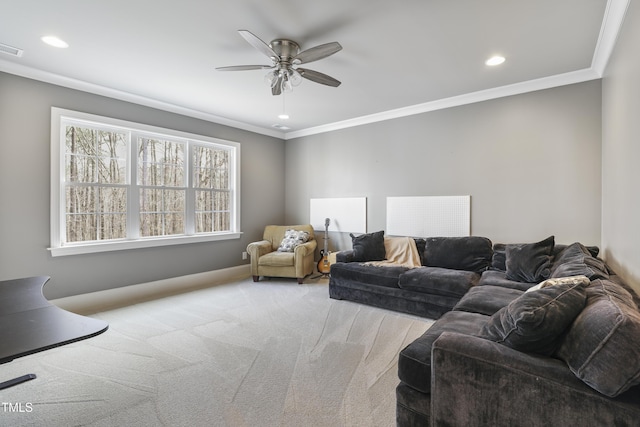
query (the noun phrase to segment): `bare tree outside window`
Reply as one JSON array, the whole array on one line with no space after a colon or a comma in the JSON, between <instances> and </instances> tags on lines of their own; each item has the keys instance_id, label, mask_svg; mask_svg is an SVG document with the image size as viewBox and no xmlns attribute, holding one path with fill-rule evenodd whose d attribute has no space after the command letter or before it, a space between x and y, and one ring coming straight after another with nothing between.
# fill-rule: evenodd
<instances>
[{"instance_id":1,"label":"bare tree outside window","mask_svg":"<svg viewBox=\"0 0 640 427\"><path fill-rule=\"evenodd\" d=\"M230 230L231 225L230 170L229 152L226 150L202 146L195 146L194 153L194 182L196 205L196 233L203 233Z\"/></svg>"},{"instance_id":2,"label":"bare tree outside window","mask_svg":"<svg viewBox=\"0 0 640 427\"><path fill-rule=\"evenodd\" d=\"M73 243L135 238L148 238L189 234L200 234L232 231L234 210L232 168L233 150L222 145L190 142L186 140L159 137L131 131L71 122L65 125L65 212L66 242ZM187 222L187 211L191 218Z\"/></svg>"},{"instance_id":3,"label":"bare tree outside window","mask_svg":"<svg viewBox=\"0 0 640 427\"><path fill-rule=\"evenodd\" d=\"M68 242L93 241L126 238L127 187L126 162L128 144L126 133L121 133L74 126L66 126L66 155L65 164L66 186L66 238Z\"/></svg>"},{"instance_id":4,"label":"bare tree outside window","mask_svg":"<svg viewBox=\"0 0 640 427\"><path fill-rule=\"evenodd\" d=\"M185 143L148 138L138 138L138 183L140 187L140 235L144 237L185 234L185 197L186 193L185 178Z\"/></svg>"}]
</instances>

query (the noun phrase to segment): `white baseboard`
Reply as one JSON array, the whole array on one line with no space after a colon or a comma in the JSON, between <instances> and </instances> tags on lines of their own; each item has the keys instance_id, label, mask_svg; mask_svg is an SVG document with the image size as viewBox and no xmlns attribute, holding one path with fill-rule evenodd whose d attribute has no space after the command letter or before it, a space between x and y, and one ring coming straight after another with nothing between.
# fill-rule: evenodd
<instances>
[{"instance_id":1,"label":"white baseboard","mask_svg":"<svg viewBox=\"0 0 640 427\"><path fill-rule=\"evenodd\" d=\"M71 312L86 315L159 298L184 292L192 291L250 277L250 264L239 266L156 281L100 291L56 299L49 301L54 305Z\"/></svg>"}]
</instances>

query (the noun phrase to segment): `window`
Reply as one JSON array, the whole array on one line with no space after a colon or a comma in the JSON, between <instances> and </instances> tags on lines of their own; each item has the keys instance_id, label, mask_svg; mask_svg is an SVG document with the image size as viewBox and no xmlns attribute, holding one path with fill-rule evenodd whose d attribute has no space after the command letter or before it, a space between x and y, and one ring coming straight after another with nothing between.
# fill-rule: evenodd
<instances>
[{"instance_id":1,"label":"window","mask_svg":"<svg viewBox=\"0 0 640 427\"><path fill-rule=\"evenodd\" d=\"M239 168L240 146L236 143L72 111L52 108L52 142L51 251L54 256L236 238L240 237L239 204Z\"/></svg>"}]
</instances>

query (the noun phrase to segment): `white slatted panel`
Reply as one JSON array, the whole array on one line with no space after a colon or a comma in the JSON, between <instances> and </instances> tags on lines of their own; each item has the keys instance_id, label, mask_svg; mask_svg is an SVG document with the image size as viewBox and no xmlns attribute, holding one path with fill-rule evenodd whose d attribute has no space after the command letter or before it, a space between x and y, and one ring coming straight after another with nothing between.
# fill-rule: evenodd
<instances>
[{"instance_id":1,"label":"white slatted panel","mask_svg":"<svg viewBox=\"0 0 640 427\"><path fill-rule=\"evenodd\" d=\"M357 198L330 198L310 199L310 223L315 230L325 231L325 219L329 218L330 222L329 231L334 231L348 233L366 233L367 225L367 201L366 197L361 197Z\"/></svg>"},{"instance_id":2,"label":"white slatted panel","mask_svg":"<svg viewBox=\"0 0 640 427\"><path fill-rule=\"evenodd\" d=\"M390 235L420 237L461 237L470 235L470 196L426 196L422 197L387 197L387 222L385 234Z\"/></svg>"}]
</instances>

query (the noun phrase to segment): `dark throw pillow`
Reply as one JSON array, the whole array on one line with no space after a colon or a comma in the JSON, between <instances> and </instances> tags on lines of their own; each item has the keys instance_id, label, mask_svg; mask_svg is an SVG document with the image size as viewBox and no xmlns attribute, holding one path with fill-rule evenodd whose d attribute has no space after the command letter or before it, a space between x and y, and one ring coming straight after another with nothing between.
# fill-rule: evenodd
<instances>
[{"instance_id":1,"label":"dark throw pillow","mask_svg":"<svg viewBox=\"0 0 640 427\"><path fill-rule=\"evenodd\" d=\"M640 383L640 316L632 294L622 286L610 280L595 279L586 290L587 296L586 306L572 323L556 355L566 362L572 372L585 383L606 396L615 397Z\"/></svg>"},{"instance_id":2,"label":"dark throw pillow","mask_svg":"<svg viewBox=\"0 0 640 427\"><path fill-rule=\"evenodd\" d=\"M379 231L377 232L356 236L351 233L353 252L353 261L355 262L378 261L385 260L386 254L384 243L384 231Z\"/></svg>"},{"instance_id":3,"label":"dark throw pillow","mask_svg":"<svg viewBox=\"0 0 640 427\"><path fill-rule=\"evenodd\" d=\"M463 237L430 237L426 239L424 258L424 266L470 271L481 273L489 267L493 253L492 246L492 242L487 238L479 236L465 236Z\"/></svg>"},{"instance_id":4,"label":"dark throw pillow","mask_svg":"<svg viewBox=\"0 0 640 427\"><path fill-rule=\"evenodd\" d=\"M558 255L553 263L551 271L551 277L558 277L578 275L583 274L593 280L598 279L609 279L608 269L605 264L601 259L593 257L591 251L581 243L577 242L568 246L561 252Z\"/></svg>"},{"instance_id":5,"label":"dark throw pillow","mask_svg":"<svg viewBox=\"0 0 640 427\"><path fill-rule=\"evenodd\" d=\"M577 277L576 279L523 294L491 316L480 332L481 337L497 342L519 351L530 352L551 356L560 345L563 334L582 310L586 302L585 281Z\"/></svg>"},{"instance_id":6,"label":"dark throw pillow","mask_svg":"<svg viewBox=\"0 0 640 427\"><path fill-rule=\"evenodd\" d=\"M537 283L547 279L550 277L551 256L554 245L554 235L537 243L527 244L506 245L506 278L510 280L531 283Z\"/></svg>"},{"instance_id":7,"label":"dark throw pillow","mask_svg":"<svg viewBox=\"0 0 640 427\"><path fill-rule=\"evenodd\" d=\"M425 256L426 243L426 239L422 238L414 238L418 252L420 257L421 263L423 266L426 265Z\"/></svg>"}]
</instances>

